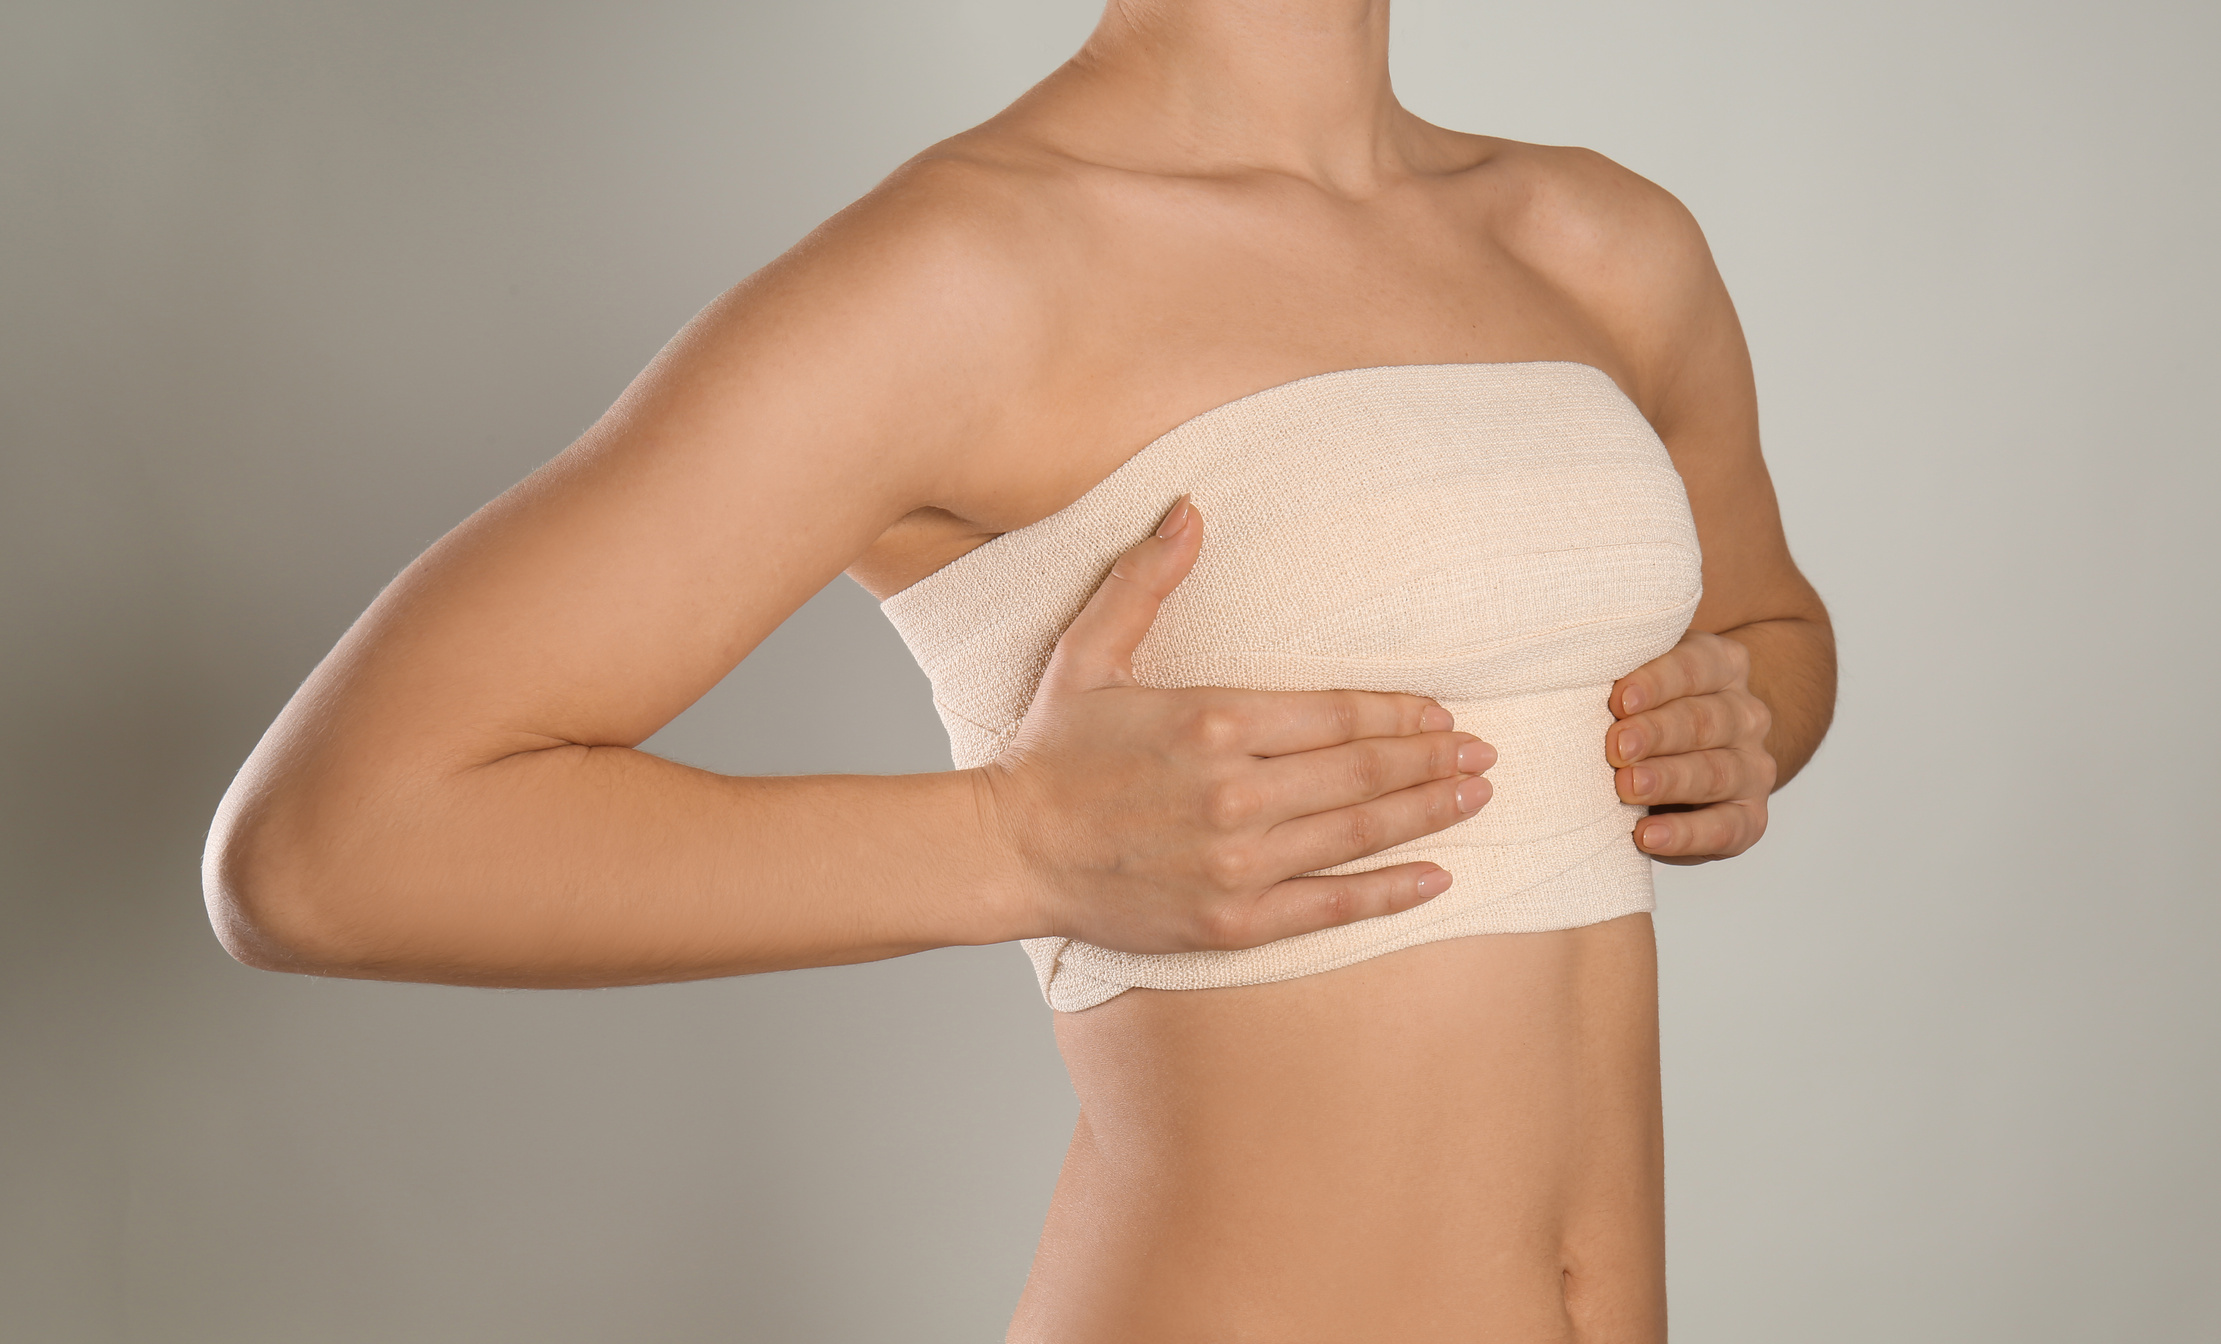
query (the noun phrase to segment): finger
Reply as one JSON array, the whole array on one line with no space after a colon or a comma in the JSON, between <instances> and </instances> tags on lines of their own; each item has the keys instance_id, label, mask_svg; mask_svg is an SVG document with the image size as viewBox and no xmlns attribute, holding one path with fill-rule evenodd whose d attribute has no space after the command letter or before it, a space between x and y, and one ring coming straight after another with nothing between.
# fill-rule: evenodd
<instances>
[{"instance_id":1,"label":"finger","mask_svg":"<svg viewBox=\"0 0 2221 1344\"><path fill-rule=\"evenodd\" d=\"M1200 513L1185 494L1166 512L1156 532L1121 555L1059 640L1045 678L1080 687L1133 684L1132 656L1159 612L1162 602L1188 573L1199 553L1203 531Z\"/></svg>"},{"instance_id":2,"label":"finger","mask_svg":"<svg viewBox=\"0 0 2221 1344\"><path fill-rule=\"evenodd\" d=\"M1675 647L1615 682L1609 702L1616 717L1622 718L1688 695L1713 693L1744 682L1748 669L1748 651L1740 642L1717 635L1690 630Z\"/></svg>"},{"instance_id":3,"label":"finger","mask_svg":"<svg viewBox=\"0 0 2221 1344\"><path fill-rule=\"evenodd\" d=\"M1648 757L1658 757L1764 741L1771 726L1771 714L1764 702L1746 692L1730 690L1712 694L1685 697L1619 721L1607 734L1607 758L1614 767L1631 765Z\"/></svg>"},{"instance_id":4,"label":"finger","mask_svg":"<svg viewBox=\"0 0 2221 1344\"><path fill-rule=\"evenodd\" d=\"M1326 748L1361 739L1404 736L1452 729L1454 718L1433 699L1416 695L1352 690L1302 691L1258 691L1223 688L1205 688L1184 693L1194 698L1198 729L1221 746L1259 756L1274 757Z\"/></svg>"},{"instance_id":5,"label":"finger","mask_svg":"<svg viewBox=\"0 0 2221 1344\"><path fill-rule=\"evenodd\" d=\"M1772 791L1776 771L1771 757L1761 750L1727 748L1648 758L1633 766L1615 770L1615 783L1622 801L1649 805L1704 804L1740 799L1764 798Z\"/></svg>"},{"instance_id":6,"label":"finger","mask_svg":"<svg viewBox=\"0 0 2221 1344\"><path fill-rule=\"evenodd\" d=\"M1345 863L1446 828L1475 814L1492 795L1492 784L1483 776L1469 776L1421 784L1362 803L1287 820L1270 828L1263 838L1259 871L1250 875L1270 882Z\"/></svg>"},{"instance_id":7,"label":"finger","mask_svg":"<svg viewBox=\"0 0 2221 1344\"><path fill-rule=\"evenodd\" d=\"M1481 773L1496 763L1495 748L1466 733L1440 732L1401 737L1377 737L1269 759L1253 770L1219 785L1214 792L1214 819L1229 828L1253 824L1261 818L1269 825L1364 802L1425 783Z\"/></svg>"},{"instance_id":8,"label":"finger","mask_svg":"<svg viewBox=\"0 0 2221 1344\"><path fill-rule=\"evenodd\" d=\"M1664 861L1688 863L1737 856L1754 845L1766 830L1767 816L1764 801L1747 799L1716 804L1694 810L1657 813L1643 819L1634 830L1638 848Z\"/></svg>"},{"instance_id":9,"label":"finger","mask_svg":"<svg viewBox=\"0 0 2221 1344\"><path fill-rule=\"evenodd\" d=\"M1450 888L1452 875L1437 865L1422 862L1397 865L1359 874L1294 878L1278 883L1253 900L1227 909L1213 920L1212 946L1230 950L1256 946L1287 937L1410 909Z\"/></svg>"}]
</instances>

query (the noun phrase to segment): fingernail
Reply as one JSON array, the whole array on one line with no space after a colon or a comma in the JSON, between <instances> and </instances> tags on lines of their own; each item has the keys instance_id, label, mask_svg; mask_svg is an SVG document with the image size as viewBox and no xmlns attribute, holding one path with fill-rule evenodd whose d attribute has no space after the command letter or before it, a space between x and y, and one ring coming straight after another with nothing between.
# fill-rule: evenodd
<instances>
[{"instance_id":1,"label":"fingernail","mask_svg":"<svg viewBox=\"0 0 2221 1344\"><path fill-rule=\"evenodd\" d=\"M1653 770L1642 768L1637 768L1630 771L1630 789L1638 797L1648 796L1656 787L1656 776Z\"/></svg>"},{"instance_id":2,"label":"fingernail","mask_svg":"<svg viewBox=\"0 0 2221 1344\"><path fill-rule=\"evenodd\" d=\"M1165 515L1155 535L1159 538L1170 538L1182 531L1186 525L1192 510L1188 495L1183 495Z\"/></svg>"},{"instance_id":3,"label":"fingernail","mask_svg":"<svg viewBox=\"0 0 2221 1344\"><path fill-rule=\"evenodd\" d=\"M1447 870L1437 869L1420 877L1416 884L1418 892L1422 897L1432 897L1448 889L1452 882L1451 874Z\"/></svg>"},{"instance_id":4,"label":"fingernail","mask_svg":"<svg viewBox=\"0 0 2221 1344\"><path fill-rule=\"evenodd\" d=\"M1644 849L1657 849L1665 845L1669 838L1669 828L1661 823L1642 827L1638 843Z\"/></svg>"},{"instance_id":5,"label":"fingernail","mask_svg":"<svg viewBox=\"0 0 2221 1344\"><path fill-rule=\"evenodd\" d=\"M1486 779L1474 778L1461 783L1456 790L1456 803L1461 812L1470 813L1479 809L1488 800L1493 788Z\"/></svg>"},{"instance_id":6,"label":"fingernail","mask_svg":"<svg viewBox=\"0 0 2221 1344\"><path fill-rule=\"evenodd\" d=\"M1625 731L1619 737L1619 755L1624 762L1632 763L1644 754L1645 742L1642 734L1638 731Z\"/></svg>"},{"instance_id":7,"label":"fingernail","mask_svg":"<svg viewBox=\"0 0 2221 1344\"><path fill-rule=\"evenodd\" d=\"M1422 731L1449 731L1454 725L1454 717L1445 709L1437 705L1432 705L1423 710L1421 718Z\"/></svg>"},{"instance_id":8,"label":"fingernail","mask_svg":"<svg viewBox=\"0 0 2221 1344\"><path fill-rule=\"evenodd\" d=\"M1477 774L1489 768L1496 760L1496 753L1492 746L1484 742L1475 741L1464 745L1458 751L1456 761L1458 769L1464 773Z\"/></svg>"},{"instance_id":9,"label":"fingernail","mask_svg":"<svg viewBox=\"0 0 2221 1344\"><path fill-rule=\"evenodd\" d=\"M1629 687L1621 695L1623 711L1631 714L1638 711L1642 706L1644 699L1639 688L1635 687Z\"/></svg>"}]
</instances>

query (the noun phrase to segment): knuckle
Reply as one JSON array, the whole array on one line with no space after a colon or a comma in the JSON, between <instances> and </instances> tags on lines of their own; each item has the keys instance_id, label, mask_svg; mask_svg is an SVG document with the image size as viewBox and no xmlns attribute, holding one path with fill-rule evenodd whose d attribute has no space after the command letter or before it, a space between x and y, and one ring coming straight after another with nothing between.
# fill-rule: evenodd
<instances>
[{"instance_id":1,"label":"knuckle","mask_svg":"<svg viewBox=\"0 0 2221 1344\"><path fill-rule=\"evenodd\" d=\"M1330 697L1326 707L1328 728L1345 741L1359 736L1363 723L1362 702L1356 693L1337 693Z\"/></svg>"},{"instance_id":2,"label":"knuckle","mask_svg":"<svg viewBox=\"0 0 2221 1344\"><path fill-rule=\"evenodd\" d=\"M1381 791L1387 776L1387 763L1381 751L1376 747L1364 745L1350 752L1347 766L1349 783L1361 797L1373 797Z\"/></svg>"},{"instance_id":3,"label":"knuckle","mask_svg":"<svg viewBox=\"0 0 2221 1344\"><path fill-rule=\"evenodd\" d=\"M1205 822L1215 830L1238 830L1255 817L1261 806L1261 801L1255 789L1244 783L1225 781L1209 786L1202 803Z\"/></svg>"},{"instance_id":4,"label":"knuckle","mask_svg":"<svg viewBox=\"0 0 2221 1344\"><path fill-rule=\"evenodd\" d=\"M1254 852L1248 845L1218 845L1206 851L1202 859L1202 871L1209 886L1222 893L1240 893L1249 891L1254 884L1258 866Z\"/></svg>"},{"instance_id":5,"label":"knuckle","mask_svg":"<svg viewBox=\"0 0 2221 1344\"><path fill-rule=\"evenodd\" d=\"M1188 736L1194 744L1208 751L1221 752L1230 750L1242 740L1245 724L1239 712L1223 704L1209 704L1196 709L1188 723Z\"/></svg>"},{"instance_id":6,"label":"knuckle","mask_svg":"<svg viewBox=\"0 0 2221 1344\"><path fill-rule=\"evenodd\" d=\"M1698 824L1691 853L1717 858L1735 857L1747 851L1762 837L1766 827L1766 811L1762 802L1753 800L1726 804L1705 810L1696 817Z\"/></svg>"},{"instance_id":7,"label":"knuckle","mask_svg":"<svg viewBox=\"0 0 2221 1344\"><path fill-rule=\"evenodd\" d=\"M1683 702L1690 706L1690 714L1693 719L1698 742L1708 745L1731 740L1732 732L1726 718L1729 711L1715 696Z\"/></svg>"},{"instance_id":8,"label":"knuckle","mask_svg":"<svg viewBox=\"0 0 2221 1344\"><path fill-rule=\"evenodd\" d=\"M1669 734L1674 740L1677 753L1698 751L1717 744L1719 709L1704 696L1690 696L1674 703L1670 717L1671 728Z\"/></svg>"},{"instance_id":9,"label":"knuckle","mask_svg":"<svg viewBox=\"0 0 2221 1344\"><path fill-rule=\"evenodd\" d=\"M1249 925L1247 905L1233 902L1222 902L1207 908L1198 915L1194 939L1204 950L1232 950L1244 946Z\"/></svg>"},{"instance_id":10,"label":"knuckle","mask_svg":"<svg viewBox=\"0 0 2221 1344\"><path fill-rule=\"evenodd\" d=\"M1697 856L1713 852L1717 835L1715 820L1704 809L1678 813L1679 821L1670 832L1672 839L1667 851L1682 856Z\"/></svg>"},{"instance_id":11,"label":"knuckle","mask_svg":"<svg viewBox=\"0 0 2221 1344\"><path fill-rule=\"evenodd\" d=\"M1747 697L1743 714L1745 734L1749 737L1762 740L1769 734L1773 723L1772 711L1766 703L1754 696Z\"/></svg>"},{"instance_id":12,"label":"knuckle","mask_svg":"<svg viewBox=\"0 0 2221 1344\"><path fill-rule=\"evenodd\" d=\"M1338 881L1326 885L1320 893L1318 914L1323 925L1332 926L1346 924L1360 916L1358 894L1352 884Z\"/></svg>"},{"instance_id":13,"label":"knuckle","mask_svg":"<svg viewBox=\"0 0 2221 1344\"><path fill-rule=\"evenodd\" d=\"M1382 821L1372 810L1361 808L1349 809L1343 828L1345 842L1355 856L1369 854L1379 847L1381 839Z\"/></svg>"},{"instance_id":14,"label":"knuckle","mask_svg":"<svg viewBox=\"0 0 2221 1344\"><path fill-rule=\"evenodd\" d=\"M1759 787L1757 796L1762 798L1771 793L1778 782L1779 772L1779 765L1769 752L1760 751L1755 753L1756 774ZM1759 824L1763 829L1764 822L1762 816Z\"/></svg>"}]
</instances>

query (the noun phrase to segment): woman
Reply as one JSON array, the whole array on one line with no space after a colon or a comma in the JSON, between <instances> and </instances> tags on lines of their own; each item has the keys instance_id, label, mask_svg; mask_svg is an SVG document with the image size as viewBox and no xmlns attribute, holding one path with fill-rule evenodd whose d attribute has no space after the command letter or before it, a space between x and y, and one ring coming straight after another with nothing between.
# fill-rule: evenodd
<instances>
[{"instance_id":1,"label":"woman","mask_svg":"<svg viewBox=\"0 0 2221 1344\"><path fill-rule=\"evenodd\" d=\"M1669 195L1595 155L1446 132L1403 111L1388 86L1386 5L1365 0L1114 0L1084 50L1001 115L930 150L698 316L581 441L435 545L384 593L302 688L242 771L212 832L207 890L225 944L250 965L320 974L528 987L629 984L868 960L943 945L1028 940L1083 1108L1012 1340L1650 1340L1664 1338L1660 1126L1648 864L1730 857L1759 838L1768 792L1810 757L1832 708L1832 643L1823 607L1790 561L1759 449L1749 358L1698 229ZM635 750L841 570L882 598L928 667L966 769L915 777L722 778Z\"/></svg>"}]
</instances>

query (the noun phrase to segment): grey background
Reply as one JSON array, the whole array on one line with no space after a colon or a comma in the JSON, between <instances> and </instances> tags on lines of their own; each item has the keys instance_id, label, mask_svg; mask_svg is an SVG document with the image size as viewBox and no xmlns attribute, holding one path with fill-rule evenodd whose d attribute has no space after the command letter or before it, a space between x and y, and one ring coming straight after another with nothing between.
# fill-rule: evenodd
<instances>
[{"instance_id":1,"label":"grey background","mask_svg":"<svg viewBox=\"0 0 2221 1344\"><path fill-rule=\"evenodd\" d=\"M987 115L1075 47L1094 17L1085 0L541 3L16 0L0 13L0 535L6 797L0 801L0 1339L46 1341L982 1340L998 1338L1023 1276L1074 1108L1023 956L1005 947L718 983L592 993L518 993L288 979L231 964L205 928L194 867L222 786L294 685L387 578L446 527L570 440L693 310L929 141ZM1660 880L1676 1336L1687 1341L2080 1341L2221 1338L2221 1102L2213 835L2216 263L2221 122L2214 7L2198 4L1407 3L1399 13L1398 87L1420 114L1467 129L1595 147L1676 190L1705 223L1749 326L1791 539L1840 620L1845 684L1836 733L1752 856ZM947 763L920 679L866 597L840 580L657 744L729 771L921 770Z\"/></svg>"}]
</instances>

